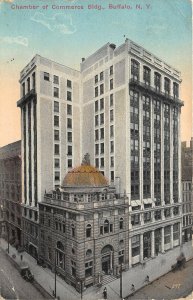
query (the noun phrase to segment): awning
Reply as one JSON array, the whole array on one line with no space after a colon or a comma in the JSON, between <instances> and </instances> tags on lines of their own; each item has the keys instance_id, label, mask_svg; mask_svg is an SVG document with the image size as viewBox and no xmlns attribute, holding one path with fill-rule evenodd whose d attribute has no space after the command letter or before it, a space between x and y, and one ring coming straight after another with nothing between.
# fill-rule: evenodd
<instances>
[{"instance_id":1,"label":"awning","mask_svg":"<svg viewBox=\"0 0 193 300\"><path fill-rule=\"evenodd\" d=\"M150 198L146 198L148 199L143 199L144 204L151 204L152 203L152 199Z\"/></svg>"},{"instance_id":2,"label":"awning","mask_svg":"<svg viewBox=\"0 0 193 300\"><path fill-rule=\"evenodd\" d=\"M135 207L136 206L140 206L141 205L141 201L139 200L131 200L131 206Z\"/></svg>"}]
</instances>

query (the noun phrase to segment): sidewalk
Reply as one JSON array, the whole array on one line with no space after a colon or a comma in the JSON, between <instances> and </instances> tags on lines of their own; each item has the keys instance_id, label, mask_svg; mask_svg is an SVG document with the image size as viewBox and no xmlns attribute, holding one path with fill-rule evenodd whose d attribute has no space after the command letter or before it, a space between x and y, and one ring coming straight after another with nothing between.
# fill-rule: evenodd
<instances>
[{"instance_id":1,"label":"sidewalk","mask_svg":"<svg viewBox=\"0 0 193 300\"><path fill-rule=\"evenodd\" d=\"M28 264L33 274L36 281L45 289L47 293L49 293L51 297L54 290L54 274L47 268L43 268L37 264L36 260L26 252L21 253L23 257L22 261ZM56 295L60 297L60 300L74 300L81 299L81 295L71 286L67 284L64 280L57 276ZM84 291L83 298L85 300L98 300L103 299L103 294L102 294L104 287L99 288L94 286ZM9 256L19 265L21 261L20 255L15 248L10 245L9 248ZM121 298L119 296L112 288L108 287L108 299L116 300ZM0 246L5 252L7 249L7 242L1 238L0 241ZM13 259L12 255L15 255L15 258Z\"/></svg>"},{"instance_id":2,"label":"sidewalk","mask_svg":"<svg viewBox=\"0 0 193 300\"><path fill-rule=\"evenodd\" d=\"M170 272L151 283L145 286L132 296L126 298L132 300L163 299L165 300L170 299L179 299L182 297L188 296L186 299L192 300L193 296L190 295L193 290L193 259L186 263L186 268L180 271ZM54 274L49 269L40 267L37 263L35 259L25 252L22 253L24 263L25 262L28 264L31 270L34 275L35 279L52 298L52 293L54 289ZM67 284L64 280L57 276L57 287L56 291L57 297L60 297L60 300L74 300L81 299L81 295L71 286ZM104 285L100 288L94 286L84 291L83 296L83 300L103 300L103 293ZM108 293L108 300L116 300L120 299L119 292L119 279L106 285ZM17 253L17 250L10 245L10 251L9 256L19 265L21 262L20 254ZM0 239L0 247L6 251L7 247L7 243L4 239ZM13 259L12 255L15 255L15 258Z\"/></svg>"}]
</instances>

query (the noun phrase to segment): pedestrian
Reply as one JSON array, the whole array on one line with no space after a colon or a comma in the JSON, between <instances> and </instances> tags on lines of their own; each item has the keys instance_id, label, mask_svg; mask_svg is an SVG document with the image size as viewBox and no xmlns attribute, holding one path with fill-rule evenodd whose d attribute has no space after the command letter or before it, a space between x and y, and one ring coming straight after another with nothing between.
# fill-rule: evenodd
<instances>
[{"instance_id":1,"label":"pedestrian","mask_svg":"<svg viewBox=\"0 0 193 300\"><path fill-rule=\"evenodd\" d=\"M23 255L20 255L21 262L23 259Z\"/></svg>"},{"instance_id":2,"label":"pedestrian","mask_svg":"<svg viewBox=\"0 0 193 300\"><path fill-rule=\"evenodd\" d=\"M104 299L107 299L107 288L105 286L103 293Z\"/></svg>"},{"instance_id":3,"label":"pedestrian","mask_svg":"<svg viewBox=\"0 0 193 300\"><path fill-rule=\"evenodd\" d=\"M130 295L134 295L135 289L134 283L133 285L132 283L131 288L132 294Z\"/></svg>"}]
</instances>

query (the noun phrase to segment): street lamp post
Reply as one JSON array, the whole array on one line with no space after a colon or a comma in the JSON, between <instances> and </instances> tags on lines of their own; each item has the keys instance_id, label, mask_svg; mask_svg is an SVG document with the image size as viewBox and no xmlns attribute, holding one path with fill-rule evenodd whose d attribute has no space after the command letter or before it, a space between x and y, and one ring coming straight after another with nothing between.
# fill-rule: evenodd
<instances>
[{"instance_id":1,"label":"street lamp post","mask_svg":"<svg viewBox=\"0 0 193 300\"><path fill-rule=\"evenodd\" d=\"M8 241L7 239L8 245L8 249L7 250L9 254L9 226L7 222L7 237Z\"/></svg>"},{"instance_id":2,"label":"street lamp post","mask_svg":"<svg viewBox=\"0 0 193 300\"><path fill-rule=\"evenodd\" d=\"M56 299L56 248L55 250L55 281L54 292L54 296Z\"/></svg>"}]
</instances>

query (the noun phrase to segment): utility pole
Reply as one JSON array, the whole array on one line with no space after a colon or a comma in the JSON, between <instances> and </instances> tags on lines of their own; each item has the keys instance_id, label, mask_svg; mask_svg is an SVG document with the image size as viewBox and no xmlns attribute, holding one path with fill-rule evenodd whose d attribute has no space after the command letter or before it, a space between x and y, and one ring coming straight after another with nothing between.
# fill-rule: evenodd
<instances>
[{"instance_id":1,"label":"utility pole","mask_svg":"<svg viewBox=\"0 0 193 300\"><path fill-rule=\"evenodd\" d=\"M56 299L56 248L55 250L55 281L54 292L54 296Z\"/></svg>"},{"instance_id":2,"label":"utility pole","mask_svg":"<svg viewBox=\"0 0 193 300\"><path fill-rule=\"evenodd\" d=\"M120 297L122 300L122 263L120 266Z\"/></svg>"},{"instance_id":3,"label":"utility pole","mask_svg":"<svg viewBox=\"0 0 193 300\"><path fill-rule=\"evenodd\" d=\"M8 245L8 254L9 252L9 226L7 222L7 231Z\"/></svg>"}]
</instances>

